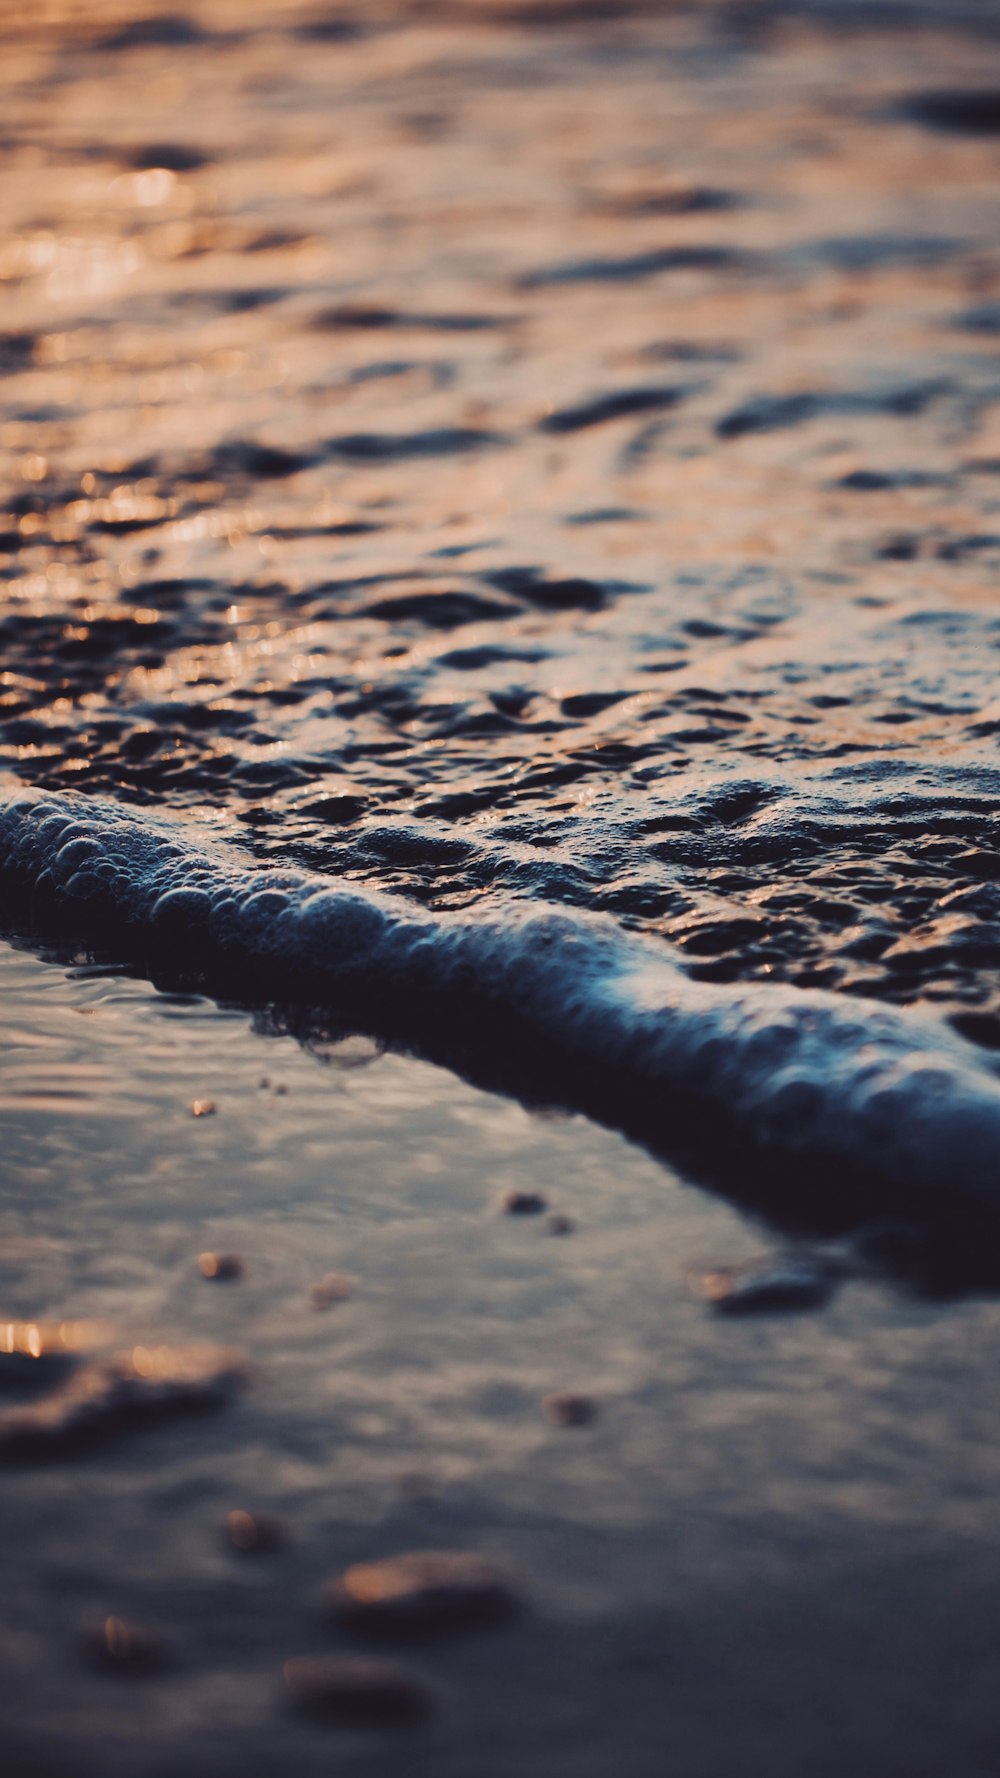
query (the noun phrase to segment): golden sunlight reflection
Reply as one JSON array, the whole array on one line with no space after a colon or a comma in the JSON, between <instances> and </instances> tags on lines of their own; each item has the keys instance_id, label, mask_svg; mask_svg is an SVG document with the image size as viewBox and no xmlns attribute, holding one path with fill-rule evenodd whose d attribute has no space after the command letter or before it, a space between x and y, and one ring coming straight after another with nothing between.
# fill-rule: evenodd
<instances>
[{"instance_id":1,"label":"golden sunlight reflection","mask_svg":"<svg viewBox=\"0 0 1000 1778\"><path fill-rule=\"evenodd\" d=\"M0 1354L24 1356L37 1359L47 1355L88 1351L107 1345L112 1335L112 1326L108 1321L97 1319L81 1319L39 1323L11 1321L0 1322Z\"/></svg>"}]
</instances>

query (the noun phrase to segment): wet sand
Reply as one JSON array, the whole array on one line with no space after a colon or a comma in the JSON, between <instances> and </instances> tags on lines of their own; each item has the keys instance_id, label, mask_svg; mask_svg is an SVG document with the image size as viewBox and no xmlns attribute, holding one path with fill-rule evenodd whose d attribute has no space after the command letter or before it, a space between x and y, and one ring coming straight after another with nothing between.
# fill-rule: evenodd
<instances>
[{"instance_id":1,"label":"wet sand","mask_svg":"<svg viewBox=\"0 0 1000 1778\"><path fill-rule=\"evenodd\" d=\"M998 1459L991 1417L1000 1310L992 1301L933 1307L855 1278L822 1314L723 1319L690 1291L687 1272L775 1251L772 1239L585 1119L540 1119L425 1064L348 1041L319 1059L207 1003L4 949L3 998L14 1025L0 1080L4 1132L3 1301L11 1316L106 1318L117 1347L195 1340L243 1348L251 1368L245 1388L217 1413L104 1432L90 1449L41 1464L4 1463L6 1613L1 1703L10 1771L78 1775L322 1771L528 1772L715 1773L732 1762L785 1774L990 1772L1000 1736L993 1679ZM322 1588L352 1562L426 1547L479 1551L508 1568L522 1608L509 1623L373 1651L426 1682L434 1704L426 1723L395 1728L334 1728L296 1713L281 1684L282 1662L301 1654L373 1654L367 1639L332 1622ZM80 1637L110 1615L145 1626L163 1641L161 1670L114 1673L94 1665ZM285 1533L274 1552L240 1554L224 1533L231 1509L273 1515ZM504 1192L538 1191L575 1226L556 1238L541 1217L502 1214ZM540 1405L552 1391L583 1393L594 1406L589 1425L553 1426ZM215 1284L198 1272L200 1251L239 1251L244 1276ZM309 1289L332 1270L352 1279L350 1297L317 1311ZM190 1104L209 1097L216 1114L193 1119Z\"/></svg>"}]
</instances>

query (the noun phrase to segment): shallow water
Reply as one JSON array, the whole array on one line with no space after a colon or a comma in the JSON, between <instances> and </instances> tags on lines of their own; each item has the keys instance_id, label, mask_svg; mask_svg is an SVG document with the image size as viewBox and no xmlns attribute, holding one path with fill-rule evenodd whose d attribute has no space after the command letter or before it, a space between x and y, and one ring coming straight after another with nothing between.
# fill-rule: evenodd
<instances>
[{"instance_id":1,"label":"shallow water","mask_svg":"<svg viewBox=\"0 0 1000 1778\"><path fill-rule=\"evenodd\" d=\"M778 1773L992 1771L997 1745L992 1625L997 1574L997 1456L990 1380L999 1357L1000 1309L994 1301L938 1308L854 1278L823 1314L734 1321L710 1314L688 1287L687 1271L767 1252L768 1240L624 1142L582 1119L543 1119L460 1083L451 1073L347 1039L318 1058L208 1003L4 948L0 977L15 1029L0 1069L4 1136L3 1299L12 1316L110 1318L117 1345L182 1338L242 1346L252 1365L247 1387L216 1415L106 1431L89 1449L45 1464L3 1466L6 1617L0 1699L12 1770L69 1775L327 1771L332 1757L348 1771L539 1772L715 1773L735 1756ZM327 1622L321 1584L351 1561L405 1548L481 1549L510 1567L523 1607L511 1626L402 1650L399 1659L434 1687L435 1715L419 1730L340 1733L299 1720L282 1701L281 1664L288 1656L360 1646ZM163 1636L169 1664L150 1677L97 1671L80 1650L80 1630L111 1613ZM241 1556L225 1545L222 1521L233 1506L278 1514L287 1540L275 1555ZM576 1226L557 1239L541 1217L497 1214L507 1189L538 1191ZM581 1392L595 1405L590 1426L547 1425L539 1403L553 1389ZM243 1279L211 1284L197 1272L199 1250L239 1249ZM330 1269L353 1279L353 1295L320 1313L308 1291ZM211 1097L216 1114L194 1119L190 1104Z\"/></svg>"},{"instance_id":2,"label":"shallow water","mask_svg":"<svg viewBox=\"0 0 1000 1778\"><path fill-rule=\"evenodd\" d=\"M61 0L0 16L0 939L8 1043L0 1083L4 1317L107 1319L119 1348L208 1339L247 1350L253 1381L220 1415L128 1430L80 1457L4 1474L12 1602L3 1664L10 1746L25 1773L222 1773L350 1765L457 1773L750 1770L992 1773L999 1733L990 1666L996 1454L987 1417L1000 1276L997 657L1000 28L993 0L588 6L552 0L373 0L363 8L207 0L182 12ZM437 1543L496 1553L519 1573L526 1612L504 1631L417 1657L442 1695L430 1726L391 1744L299 1724L279 1696L282 1659L336 1644L317 1609L317 1581L358 1556ZM693 1298L684 1275L835 1237L846 1277L821 1315L732 1320ZM159 1629L175 1665L148 1680L94 1674L78 1650L79 1627L112 1611ZM247 1502L287 1521L284 1552L242 1564L220 1541L224 1512ZM540 1192L578 1225L565 1239L496 1205L511 1189ZM553 1389L594 1396L593 1426L553 1429L538 1404ZM330 1270L355 1276L355 1295L320 1314L307 1293ZM241 1253L245 1277L212 1285L196 1269L200 1250Z\"/></svg>"},{"instance_id":3,"label":"shallow water","mask_svg":"<svg viewBox=\"0 0 1000 1778\"><path fill-rule=\"evenodd\" d=\"M558 31L489 23L501 8L419 8L420 25L241 6L151 31L71 10L54 42L15 14L7 33L4 476L7 484L3 763L27 782L221 813L256 855L389 886L439 907L478 905L501 890L609 911L668 938L713 980L758 977L974 1009L975 1029L994 1041L997 567L996 158L994 134L926 128L918 100L929 84L980 85L996 46L986 32L922 28L840 31L702 8Z\"/></svg>"}]
</instances>

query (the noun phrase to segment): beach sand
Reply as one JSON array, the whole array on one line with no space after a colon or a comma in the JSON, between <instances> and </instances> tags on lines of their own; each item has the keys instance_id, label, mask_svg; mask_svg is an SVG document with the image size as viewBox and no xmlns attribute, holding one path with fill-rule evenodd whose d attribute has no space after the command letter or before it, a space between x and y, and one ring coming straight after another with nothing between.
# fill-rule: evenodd
<instances>
[{"instance_id":1,"label":"beach sand","mask_svg":"<svg viewBox=\"0 0 1000 1778\"><path fill-rule=\"evenodd\" d=\"M3 1465L6 1604L1 1699L9 1771L60 1774L272 1773L275 1769L481 1773L716 1772L735 1760L777 1773L989 1771L997 1751L992 1632L997 1584L997 1462L990 1379L1000 1355L1000 1308L991 1302L931 1306L854 1278L821 1315L722 1318L691 1290L688 1274L775 1253L774 1240L586 1119L534 1116L428 1065L349 1038L317 1056L211 1003L7 948L0 964L10 1037L0 1069L4 1139L3 1304L15 1319L106 1321L99 1338L114 1349L207 1342L243 1350L246 1384L214 1413L99 1426L89 1446ZM296 1714L281 1685L282 1663L298 1654L372 1653L366 1639L331 1622L323 1585L354 1562L424 1547L481 1552L508 1569L519 1609L506 1624L374 1649L422 1678L434 1705L419 1727L337 1729ZM103 1672L87 1652L86 1631L110 1616L145 1627L163 1642L163 1668ZM273 1516L283 1535L274 1551L242 1553L225 1536L231 1510ZM537 1192L574 1227L557 1236L542 1215L503 1214L507 1191ZM565 1390L594 1404L590 1425L552 1426L540 1403ZM197 1259L211 1250L240 1254L241 1278L207 1281ZM350 1294L319 1310L310 1293L331 1272Z\"/></svg>"}]
</instances>

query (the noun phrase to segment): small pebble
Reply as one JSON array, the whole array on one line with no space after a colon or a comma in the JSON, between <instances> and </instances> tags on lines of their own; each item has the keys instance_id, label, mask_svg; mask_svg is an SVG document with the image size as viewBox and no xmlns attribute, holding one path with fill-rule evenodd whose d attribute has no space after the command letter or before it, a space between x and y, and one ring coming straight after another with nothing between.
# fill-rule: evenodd
<instances>
[{"instance_id":1,"label":"small pebble","mask_svg":"<svg viewBox=\"0 0 1000 1778\"><path fill-rule=\"evenodd\" d=\"M807 1260L788 1260L744 1268L726 1268L703 1275L697 1282L699 1292L717 1313L736 1316L780 1312L802 1312L823 1307L831 1298L837 1281L831 1270Z\"/></svg>"},{"instance_id":2,"label":"small pebble","mask_svg":"<svg viewBox=\"0 0 1000 1778\"><path fill-rule=\"evenodd\" d=\"M218 1109L215 1102L211 1100L194 1100L190 1106L191 1114L194 1118L201 1118L214 1115Z\"/></svg>"},{"instance_id":3,"label":"small pebble","mask_svg":"<svg viewBox=\"0 0 1000 1778\"><path fill-rule=\"evenodd\" d=\"M562 1213L553 1213L547 1218L546 1229L548 1233L554 1236L564 1236L574 1232L575 1224L572 1218Z\"/></svg>"},{"instance_id":4,"label":"small pebble","mask_svg":"<svg viewBox=\"0 0 1000 1778\"><path fill-rule=\"evenodd\" d=\"M26 1405L0 1408L0 1459L51 1458L98 1442L147 1422L181 1413L202 1411L224 1405L244 1375L242 1356L229 1349L211 1346L163 1347L138 1346L106 1359L86 1362L71 1370L66 1381Z\"/></svg>"},{"instance_id":5,"label":"small pebble","mask_svg":"<svg viewBox=\"0 0 1000 1778\"><path fill-rule=\"evenodd\" d=\"M502 1197L500 1206L502 1213L508 1215L537 1215L547 1210L547 1201L542 1195L526 1191L510 1190Z\"/></svg>"},{"instance_id":6,"label":"small pebble","mask_svg":"<svg viewBox=\"0 0 1000 1778\"><path fill-rule=\"evenodd\" d=\"M253 1554L271 1553L280 1547L284 1540L282 1529L279 1521L271 1515L252 1513L243 1509L233 1509L227 1514L225 1522L225 1533L232 1547L242 1553Z\"/></svg>"},{"instance_id":7,"label":"small pebble","mask_svg":"<svg viewBox=\"0 0 1000 1778\"><path fill-rule=\"evenodd\" d=\"M111 1671L140 1674L154 1671L165 1665L165 1650L161 1638L153 1631L110 1615L98 1625L91 1626L84 1632L83 1641L84 1650L95 1663Z\"/></svg>"},{"instance_id":8,"label":"small pebble","mask_svg":"<svg viewBox=\"0 0 1000 1778\"><path fill-rule=\"evenodd\" d=\"M244 1268L241 1257L234 1253L224 1253L204 1252L199 1255L198 1264L199 1270L204 1278L214 1281L232 1281L242 1277Z\"/></svg>"},{"instance_id":9,"label":"small pebble","mask_svg":"<svg viewBox=\"0 0 1000 1778\"><path fill-rule=\"evenodd\" d=\"M345 1301L353 1295L354 1281L345 1274L334 1272L327 1274L312 1286L310 1292L310 1299L314 1308L324 1311L339 1302Z\"/></svg>"},{"instance_id":10,"label":"small pebble","mask_svg":"<svg viewBox=\"0 0 1000 1778\"><path fill-rule=\"evenodd\" d=\"M382 1560L354 1565L329 1586L329 1595L337 1616L353 1628L376 1634L416 1637L493 1622L508 1615L515 1601L505 1575L494 1564L475 1554L451 1552L413 1552Z\"/></svg>"},{"instance_id":11,"label":"small pebble","mask_svg":"<svg viewBox=\"0 0 1000 1778\"><path fill-rule=\"evenodd\" d=\"M546 1396L541 1403L543 1415L552 1424L560 1427L583 1426L591 1423L595 1414L594 1404L586 1397L567 1393L554 1393Z\"/></svg>"},{"instance_id":12,"label":"small pebble","mask_svg":"<svg viewBox=\"0 0 1000 1778\"><path fill-rule=\"evenodd\" d=\"M429 1713L431 1696L421 1681L385 1661L336 1656L294 1657L284 1663L283 1678L290 1695L303 1709L330 1722L351 1726L378 1726L416 1721Z\"/></svg>"}]
</instances>

